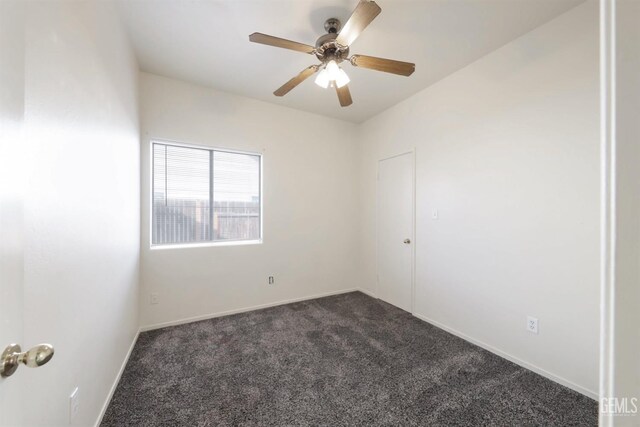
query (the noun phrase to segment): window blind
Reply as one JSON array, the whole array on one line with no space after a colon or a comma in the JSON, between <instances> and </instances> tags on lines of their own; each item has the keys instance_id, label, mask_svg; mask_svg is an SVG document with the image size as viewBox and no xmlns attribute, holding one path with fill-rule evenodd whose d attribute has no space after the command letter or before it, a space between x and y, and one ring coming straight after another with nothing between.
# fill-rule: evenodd
<instances>
[{"instance_id":1,"label":"window blind","mask_svg":"<svg viewBox=\"0 0 640 427\"><path fill-rule=\"evenodd\" d=\"M261 201L260 188L260 156L249 154L153 143L153 166L152 245L196 243L214 241L259 240L261 235L260 205Z\"/></svg>"}]
</instances>

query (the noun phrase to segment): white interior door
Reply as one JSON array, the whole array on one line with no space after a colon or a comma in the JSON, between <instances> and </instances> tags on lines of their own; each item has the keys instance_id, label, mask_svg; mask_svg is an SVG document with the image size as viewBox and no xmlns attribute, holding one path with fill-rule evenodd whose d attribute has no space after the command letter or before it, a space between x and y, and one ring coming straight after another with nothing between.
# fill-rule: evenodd
<instances>
[{"instance_id":1,"label":"white interior door","mask_svg":"<svg viewBox=\"0 0 640 427\"><path fill-rule=\"evenodd\" d=\"M12 1L0 1L0 86L2 90L2 96L0 100L0 354L10 343L23 344L23 270L24 266L23 221L23 193L24 171L22 130L24 113L24 50L23 3ZM20 375L6 378L0 377L0 426L18 426L23 425L22 421L25 381Z\"/></svg>"},{"instance_id":2,"label":"white interior door","mask_svg":"<svg viewBox=\"0 0 640 427\"><path fill-rule=\"evenodd\" d=\"M378 297L383 300L407 311L412 312L413 233L414 185L414 169L413 152L401 155L380 161L378 167L378 198L377 202L378 250Z\"/></svg>"},{"instance_id":3,"label":"white interior door","mask_svg":"<svg viewBox=\"0 0 640 427\"><path fill-rule=\"evenodd\" d=\"M5 180L5 160L0 160L0 180L6 184L0 184L0 354L10 344L23 344L23 261L24 257L22 233L22 201L19 194L12 193L6 185L9 181ZM22 425L22 405L24 381L18 376L5 378L0 377L0 426L17 426ZM1 130L6 132L6 127ZM0 159L4 158L0 153Z\"/></svg>"}]
</instances>

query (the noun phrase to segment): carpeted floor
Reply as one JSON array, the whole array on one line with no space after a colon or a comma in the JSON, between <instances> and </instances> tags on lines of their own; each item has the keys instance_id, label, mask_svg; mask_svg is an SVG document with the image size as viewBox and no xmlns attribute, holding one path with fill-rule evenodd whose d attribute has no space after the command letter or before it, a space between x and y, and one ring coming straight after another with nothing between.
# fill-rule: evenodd
<instances>
[{"instance_id":1,"label":"carpeted floor","mask_svg":"<svg viewBox=\"0 0 640 427\"><path fill-rule=\"evenodd\" d=\"M142 333L103 420L102 426L367 426L376 425L399 426L597 426L597 406L596 402L426 323L391 305L357 292L271 308Z\"/></svg>"}]
</instances>

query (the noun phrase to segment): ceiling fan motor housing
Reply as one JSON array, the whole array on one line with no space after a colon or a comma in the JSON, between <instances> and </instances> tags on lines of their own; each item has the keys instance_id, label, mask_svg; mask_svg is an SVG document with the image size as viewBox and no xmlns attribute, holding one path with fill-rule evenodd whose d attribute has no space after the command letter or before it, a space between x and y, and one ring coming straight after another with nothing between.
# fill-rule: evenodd
<instances>
[{"instance_id":1,"label":"ceiling fan motor housing","mask_svg":"<svg viewBox=\"0 0 640 427\"><path fill-rule=\"evenodd\" d=\"M324 26L325 30L329 33L333 33L337 34L340 30L342 26L340 20L336 18L330 18L325 21Z\"/></svg>"},{"instance_id":2,"label":"ceiling fan motor housing","mask_svg":"<svg viewBox=\"0 0 640 427\"><path fill-rule=\"evenodd\" d=\"M341 22L336 18L331 18L325 21L324 27L327 33L316 40L316 49L314 53L318 59L324 63L334 60L339 63L348 57L350 47L339 45L335 40L341 28Z\"/></svg>"}]
</instances>

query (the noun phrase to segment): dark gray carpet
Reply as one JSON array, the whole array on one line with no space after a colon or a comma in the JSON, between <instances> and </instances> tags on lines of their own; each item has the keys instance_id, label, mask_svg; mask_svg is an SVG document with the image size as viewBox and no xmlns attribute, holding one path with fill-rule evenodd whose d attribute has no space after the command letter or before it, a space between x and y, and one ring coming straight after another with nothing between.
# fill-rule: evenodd
<instances>
[{"instance_id":1,"label":"dark gray carpet","mask_svg":"<svg viewBox=\"0 0 640 427\"><path fill-rule=\"evenodd\" d=\"M596 402L426 323L388 304L356 292L162 329L141 334L101 426L343 426L347 425L502 426L597 426L597 406Z\"/></svg>"}]
</instances>

